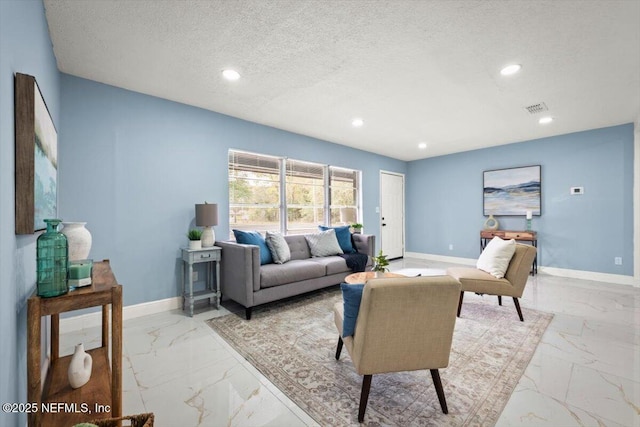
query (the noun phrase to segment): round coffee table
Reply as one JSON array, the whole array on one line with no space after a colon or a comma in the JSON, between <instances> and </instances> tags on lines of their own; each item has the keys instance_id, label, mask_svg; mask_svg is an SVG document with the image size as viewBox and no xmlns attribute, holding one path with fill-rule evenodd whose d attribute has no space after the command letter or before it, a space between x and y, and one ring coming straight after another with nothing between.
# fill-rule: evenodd
<instances>
[{"instance_id":1,"label":"round coffee table","mask_svg":"<svg viewBox=\"0 0 640 427\"><path fill-rule=\"evenodd\" d=\"M371 271L367 272L354 273L349 275L345 278L345 282L349 284L355 284L364 283L368 280L376 277L376 272ZM383 273L378 273L378 278L403 278L408 276L400 274L388 272Z\"/></svg>"}]
</instances>

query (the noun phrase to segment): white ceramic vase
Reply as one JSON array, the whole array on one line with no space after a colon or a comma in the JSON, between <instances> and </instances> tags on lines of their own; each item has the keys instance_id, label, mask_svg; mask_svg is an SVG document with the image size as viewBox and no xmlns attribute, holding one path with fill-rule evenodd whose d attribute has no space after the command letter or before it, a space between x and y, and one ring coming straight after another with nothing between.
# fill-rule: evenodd
<instances>
[{"instance_id":1,"label":"white ceramic vase","mask_svg":"<svg viewBox=\"0 0 640 427\"><path fill-rule=\"evenodd\" d=\"M200 240L190 240L189 243L189 249L192 250L198 250L202 249L202 241Z\"/></svg>"},{"instance_id":2,"label":"white ceramic vase","mask_svg":"<svg viewBox=\"0 0 640 427\"><path fill-rule=\"evenodd\" d=\"M84 349L83 343L76 345L74 353L71 359L68 371L68 378L70 386L75 389L81 387L87 383L91 377L92 367L92 358Z\"/></svg>"},{"instance_id":3,"label":"white ceramic vase","mask_svg":"<svg viewBox=\"0 0 640 427\"><path fill-rule=\"evenodd\" d=\"M74 261L87 259L92 245L92 237L90 232L85 228L86 222L62 222L64 228L60 231L67 237L68 243L69 261Z\"/></svg>"}]
</instances>

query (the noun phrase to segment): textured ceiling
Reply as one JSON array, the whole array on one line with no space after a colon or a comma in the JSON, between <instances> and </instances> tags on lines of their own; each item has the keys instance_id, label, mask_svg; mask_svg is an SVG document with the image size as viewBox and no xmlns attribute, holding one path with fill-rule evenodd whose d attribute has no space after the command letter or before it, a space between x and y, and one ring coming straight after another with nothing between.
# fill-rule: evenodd
<instances>
[{"instance_id":1,"label":"textured ceiling","mask_svg":"<svg viewBox=\"0 0 640 427\"><path fill-rule=\"evenodd\" d=\"M410 160L636 121L640 112L640 0L571 1L332 1L238 0L216 1L176 0L151 1L45 0L46 14L59 69L65 73L219 112L224 114L404 160ZM555 121L542 127L537 121L541 114L531 115L523 108L544 101ZM511 63L523 64L522 72L509 77L500 76L500 68ZM221 70L234 67L243 77L231 83L221 78ZM356 116L365 119L364 127L353 128L350 121ZM417 145L424 140L429 148L420 151Z\"/></svg>"}]
</instances>

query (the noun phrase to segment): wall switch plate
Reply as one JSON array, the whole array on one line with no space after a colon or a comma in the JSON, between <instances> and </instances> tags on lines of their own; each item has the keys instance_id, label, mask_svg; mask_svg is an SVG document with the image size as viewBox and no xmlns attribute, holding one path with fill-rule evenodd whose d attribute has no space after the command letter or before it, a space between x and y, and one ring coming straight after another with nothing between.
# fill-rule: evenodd
<instances>
[{"instance_id":1,"label":"wall switch plate","mask_svg":"<svg viewBox=\"0 0 640 427\"><path fill-rule=\"evenodd\" d=\"M622 265L622 257L615 257L614 260L615 265Z\"/></svg>"},{"instance_id":2,"label":"wall switch plate","mask_svg":"<svg viewBox=\"0 0 640 427\"><path fill-rule=\"evenodd\" d=\"M570 194L573 195L580 195L584 194L584 187L571 187L570 190Z\"/></svg>"},{"instance_id":3,"label":"wall switch plate","mask_svg":"<svg viewBox=\"0 0 640 427\"><path fill-rule=\"evenodd\" d=\"M453 244L449 244L449 250L452 251L453 249Z\"/></svg>"},{"instance_id":4,"label":"wall switch plate","mask_svg":"<svg viewBox=\"0 0 640 427\"><path fill-rule=\"evenodd\" d=\"M197 282L198 280L198 273L197 271L193 271L192 274L192 280L193 282Z\"/></svg>"}]
</instances>

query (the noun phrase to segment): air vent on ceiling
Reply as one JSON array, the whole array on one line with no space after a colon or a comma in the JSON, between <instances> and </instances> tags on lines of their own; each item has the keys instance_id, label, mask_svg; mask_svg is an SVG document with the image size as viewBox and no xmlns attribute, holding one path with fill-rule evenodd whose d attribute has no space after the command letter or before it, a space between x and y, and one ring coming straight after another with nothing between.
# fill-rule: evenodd
<instances>
[{"instance_id":1,"label":"air vent on ceiling","mask_svg":"<svg viewBox=\"0 0 640 427\"><path fill-rule=\"evenodd\" d=\"M548 108L544 102L542 102L523 107L531 114L537 114L546 111L548 111Z\"/></svg>"}]
</instances>

